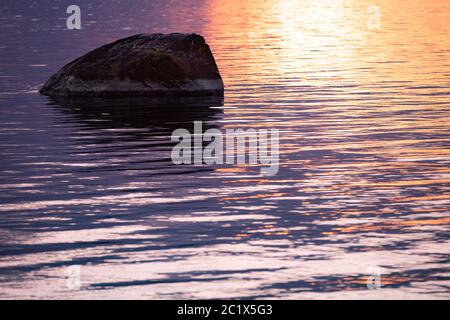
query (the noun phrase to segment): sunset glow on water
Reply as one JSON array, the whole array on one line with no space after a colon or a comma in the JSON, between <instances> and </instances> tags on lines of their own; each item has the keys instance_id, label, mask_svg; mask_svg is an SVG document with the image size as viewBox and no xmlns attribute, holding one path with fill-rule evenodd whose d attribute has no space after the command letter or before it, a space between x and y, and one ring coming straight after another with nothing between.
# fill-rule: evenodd
<instances>
[{"instance_id":1,"label":"sunset glow on water","mask_svg":"<svg viewBox=\"0 0 450 320\"><path fill-rule=\"evenodd\" d=\"M39 1L3 1L0 5L0 267L0 298L71 298L206 299L224 298L345 299L449 299L450 155L450 1L255 0L165 1L110 1L111 5L81 1L83 30L66 30L66 2L57 0L43 6ZM225 99L186 99L175 102L144 100L61 103L37 94L40 87L60 67L96 47L135 33L195 32L204 36L211 48L225 84ZM279 129L280 135L280 170L276 176L260 177L258 165L175 166L170 159L172 132L178 128L191 128L194 121L202 121L207 128ZM369 291L366 284L373 267L381 268L382 288ZM67 286L68 271L80 269L81 283L80 291ZM380 23L372 21L374 9L380 8Z\"/></svg>"}]
</instances>

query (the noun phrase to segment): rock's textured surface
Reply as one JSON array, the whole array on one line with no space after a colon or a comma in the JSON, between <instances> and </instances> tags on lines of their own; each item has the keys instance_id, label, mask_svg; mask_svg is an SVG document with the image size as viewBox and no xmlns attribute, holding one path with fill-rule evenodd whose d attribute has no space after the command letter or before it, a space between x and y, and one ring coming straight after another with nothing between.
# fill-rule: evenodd
<instances>
[{"instance_id":1,"label":"rock's textured surface","mask_svg":"<svg viewBox=\"0 0 450 320\"><path fill-rule=\"evenodd\" d=\"M90 52L66 65L49 79L40 91L43 95L54 96L77 97L115 97L179 95L183 96L216 95L223 95L224 88L223 83L213 56L203 37L196 34L139 34L103 46Z\"/></svg>"}]
</instances>

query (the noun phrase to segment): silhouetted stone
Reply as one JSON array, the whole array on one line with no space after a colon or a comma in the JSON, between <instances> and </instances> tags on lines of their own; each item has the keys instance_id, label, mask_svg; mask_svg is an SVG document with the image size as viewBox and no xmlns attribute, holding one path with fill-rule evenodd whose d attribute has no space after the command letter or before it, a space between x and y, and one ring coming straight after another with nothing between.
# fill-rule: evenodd
<instances>
[{"instance_id":1,"label":"silhouetted stone","mask_svg":"<svg viewBox=\"0 0 450 320\"><path fill-rule=\"evenodd\" d=\"M203 37L196 34L139 34L103 46L90 52L66 65L49 79L40 91L43 95L54 96L79 97L115 97L184 95L188 96L211 95L223 95L224 89L222 80L213 56Z\"/></svg>"}]
</instances>

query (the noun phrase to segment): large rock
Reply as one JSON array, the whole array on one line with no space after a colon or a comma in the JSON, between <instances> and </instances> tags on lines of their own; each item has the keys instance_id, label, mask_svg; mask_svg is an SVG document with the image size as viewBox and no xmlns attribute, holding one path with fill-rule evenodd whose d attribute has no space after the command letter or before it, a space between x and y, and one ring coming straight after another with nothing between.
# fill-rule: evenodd
<instances>
[{"instance_id":1,"label":"large rock","mask_svg":"<svg viewBox=\"0 0 450 320\"><path fill-rule=\"evenodd\" d=\"M70 97L115 97L180 95L181 96L223 95L224 89L223 82L212 54L203 37L196 34L139 34L103 46L90 52L66 65L49 79L40 91L43 95Z\"/></svg>"}]
</instances>

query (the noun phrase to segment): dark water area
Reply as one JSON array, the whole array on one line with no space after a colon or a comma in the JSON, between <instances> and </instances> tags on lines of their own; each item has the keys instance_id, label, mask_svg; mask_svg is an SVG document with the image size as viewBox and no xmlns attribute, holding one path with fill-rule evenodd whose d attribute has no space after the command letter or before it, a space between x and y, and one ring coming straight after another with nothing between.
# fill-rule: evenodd
<instances>
[{"instance_id":1,"label":"dark water area","mask_svg":"<svg viewBox=\"0 0 450 320\"><path fill-rule=\"evenodd\" d=\"M450 3L443 1L376 1L381 10L381 26L372 30L367 23L371 1L257 0L250 2L228 0L194 1L78 1L82 15L82 30L66 30L68 1L1 1L0 10L0 298L116 298L161 299L184 298L283 298L290 299L391 298L450 299L450 37L448 31ZM88 100L55 100L39 95L39 88L58 68L99 46L134 33L197 32L205 37L212 50L226 86L225 98ZM204 128L280 129L280 170L276 176L260 177L258 165L173 165L171 133L178 128L193 129L193 121L202 121ZM381 269L382 289L368 290L366 283L374 267ZM81 285L80 291L68 286L68 269L79 266Z\"/></svg>"}]
</instances>

